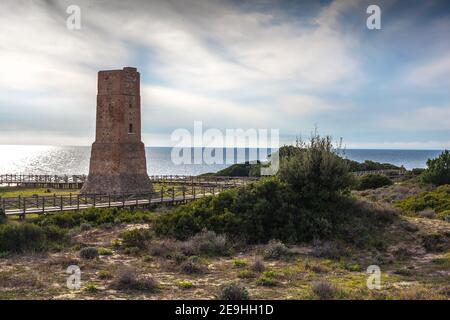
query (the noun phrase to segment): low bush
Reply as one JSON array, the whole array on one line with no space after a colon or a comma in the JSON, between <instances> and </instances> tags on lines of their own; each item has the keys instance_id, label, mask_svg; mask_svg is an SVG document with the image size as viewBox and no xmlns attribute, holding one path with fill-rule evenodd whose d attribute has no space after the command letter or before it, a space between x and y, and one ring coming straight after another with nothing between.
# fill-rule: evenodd
<instances>
[{"instance_id":1,"label":"low bush","mask_svg":"<svg viewBox=\"0 0 450 320\"><path fill-rule=\"evenodd\" d=\"M71 228L84 225L82 228L86 229L88 223L90 226L111 225L122 223L143 223L152 221L153 215L150 213L142 211L131 211L118 208L89 208L89 209L71 212L60 212L53 214L43 215L33 220L33 223L40 225L40 226L55 225L62 228Z\"/></svg>"},{"instance_id":2,"label":"low bush","mask_svg":"<svg viewBox=\"0 0 450 320\"><path fill-rule=\"evenodd\" d=\"M0 252L6 252L19 253L27 251L42 251L60 247L60 246L66 242L66 235L64 231L59 228L54 226L48 227L42 227L27 223L22 223L18 224L4 224L0 225Z\"/></svg>"},{"instance_id":3,"label":"low bush","mask_svg":"<svg viewBox=\"0 0 450 320\"><path fill-rule=\"evenodd\" d=\"M241 278L246 279L254 277L254 275L252 271L247 269L243 269L245 270L240 270L237 275L238 278Z\"/></svg>"},{"instance_id":4,"label":"low bush","mask_svg":"<svg viewBox=\"0 0 450 320\"><path fill-rule=\"evenodd\" d=\"M80 230L83 231L87 231L91 229L92 229L92 228L91 224L87 223L82 223L80 226Z\"/></svg>"},{"instance_id":5,"label":"low bush","mask_svg":"<svg viewBox=\"0 0 450 320\"><path fill-rule=\"evenodd\" d=\"M225 235L218 235L213 231L203 230L203 231L195 235L188 240L192 245L192 249L194 254L201 255L206 255L215 256L228 255L230 249ZM185 249L186 251L186 244Z\"/></svg>"},{"instance_id":6,"label":"low bush","mask_svg":"<svg viewBox=\"0 0 450 320\"><path fill-rule=\"evenodd\" d=\"M88 293L97 293L99 290L98 286L93 282L88 282L85 286L83 290L84 291Z\"/></svg>"},{"instance_id":7,"label":"low bush","mask_svg":"<svg viewBox=\"0 0 450 320\"><path fill-rule=\"evenodd\" d=\"M229 283L223 285L219 288L219 292L217 296L218 300L248 300L249 298L249 294L247 289L246 288L235 283Z\"/></svg>"},{"instance_id":8,"label":"low bush","mask_svg":"<svg viewBox=\"0 0 450 320\"><path fill-rule=\"evenodd\" d=\"M450 248L450 239L448 239L445 235L438 233L433 233L431 234L427 234L422 236L422 244L427 251L434 252L442 252Z\"/></svg>"},{"instance_id":9,"label":"low bush","mask_svg":"<svg viewBox=\"0 0 450 320\"><path fill-rule=\"evenodd\" d=\"M182 272L188 274L201 274L205 272L206 270L206 266L201 262L199 258L195 256L191 256L180 264L179 267Z\"/></svg>"},{"instance_id":10,"label":"low bush","mask_svg":"<svg viewBox=\"0 0 450 320\"><path fill-rule=\"evenodd\" d=\"M85 247L80 250L79 255L82 259L85 259L89 260L97 258L99 255L98 249L94 247Z\"/></svg>"},{"instance_id":11,"label":"low bush","mask_svg":"<svg viewBox=\"0 0 450 320\"><path fill-rule=\"evenodd\" d=\"M177 286L182 289L190 289L194 287L194 284L192 282L185 280L180 280L178 281L177 282Z\"/></svg>"},{"instance_id":12,"label":"low bush","mask_svg":"<svg viewBox=\"0 0 450 320\"><path fill-rule=\"evenodd\" d=\"M241 268L246 267L247 265L247 261L243 259L233 259L232 262L234 267Z\"/></svg>"},{"instance_id":13,"label":"low bush","mask_svg":"<svg viewBox=\"0 0 450 320\"><path fill-rule=\"evenodd\" d=\"M423 192L417 195L406 198L395 203L397 207L398 206L404 214L417 214L417 213L430 208L438 215L442 212L450 210L450 185L445 185L438 187L431 191Z\"/></svg>"},{"instance_id":14,"label":"low bush","mask_svg":"<svg viewBox=\"0 0 450 320\"><path fill-rule=\"evenodd\" d=\"M113 278L113 276L111 272L107 270L100 270L98 273L98 278L102 280L108 280Z\"/></svg>"},{"instance_id":15,"label":"low bush","mask_svg":"<svg viewBox=\"0 0 450 320\"><path fill-rule=\"evenodd\" d=\"M328 300L332 299L335 293L335 289L329 282L323 280L319 281L313 282L312 287L312 292L321 300Z\"/></svg>"},{"instance_id":16,"label":"low bush","mask_svg":"<svg viewBox=\"0 0 450 320\"><path fill-rule=\"evenodd\" d=\"M438 218L445 221L450 222L450 210L447 210L443 211L437 214L437 218Z\"/></svg>"},{"instance_id":17,"label":"low bush","mask_svg":"<svg viewBox=\"0 0 450 320\"><path fill-rule=\"evenodd\" d=\"M288 257L292 255L291 250L285 246L282 242L275 240L271 240L266 246L265 250L264 251L264 258L268 260L277 260L279 259Z\"/></svg>"},{"instance_id":18,"label":"low bush","mask_svg":"<svg viewBox=\"0 0 450 320\"><path fill-rule=\"evenodd\" d=\"M112 255L113 252L111 252L113 251L107 248L99 248L98 251L99 255L103 255L105 256Z\"/></svg>"},{"instance_id":19,"label":"low bush","mask_svg":"<svg viewBox=\"0 0 450 320\"><path fill-rule=\"evenodd\" d=\"M278 282L274 277L264 273L257 279L256 283L257 285L266 286L275 286L279 283Z\"/></svg>"},{"instance_id":20,"label":"low bush","mask_svg":"<svg viewBox=\"0 0 450 320\"><path fill-rule=\"evenodd\" d=\"M256 272L263 272L265 269L265 267L263 259L260 257L256 257L253 262L251 266L251 269Z\"/></svg>"},{"instance_id":21,"label":"low bush","mask_svg":"<svg viewBox=\"0 0 450 320\"><path fill-rule=\"evenodd\" d=\"M357 189L360 190L375 189L386 186L389 186L393 184L393 182L391 179L384 175L378 174L368 174L361 177L357 180Z\"/></svg>"},{"instance_id":22,"label":"low bush","mask_svg":"<svg viewBox=\"0 0 450 320\"><path fill-rule=\"evenodd\" d=\"M159 286L158 282L154 278L147 276L139 275L135 269L129 268L120 268L110 286L116 290L123 290L121 291L134 290L154 292L158 290Z\"/></svg>"},{"instance_id":23,"label":"low bush","mask_svg":"<svg viewBox=\"0 0 450 320\"><path fill-rule=\"evenodd\" d=\"M324 258L337 260L344 257L348 256L349 253L347 248L342 244L338 242L326 242L320 245L316 244L314 249L313 251L313 255L320 258Z\"/></svg>"},{"instance_id":24,"label":"low bush","mask_svg":"<svg viewBox=\"0 0 450 320\"><path fill-rule=\"evenodd\" d=\"M127 230L121 233L120 236L122 239L122 246L126 248L130 248L134 247L136 248L143 249L147 247L149 241L152 237L152 232L148 229L144 229L140 228L142 229L135 229Z\"/></svg>"}]
</instances>

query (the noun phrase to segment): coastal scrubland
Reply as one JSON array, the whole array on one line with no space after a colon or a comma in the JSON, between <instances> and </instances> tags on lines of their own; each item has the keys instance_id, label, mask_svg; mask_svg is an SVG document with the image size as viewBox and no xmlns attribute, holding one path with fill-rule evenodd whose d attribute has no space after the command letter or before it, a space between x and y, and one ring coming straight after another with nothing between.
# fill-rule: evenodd
<instances>
[{"instance_id":1,"label":"coastal scrubland","mask_svg":"<svg viewBox=\"0 0 450 320\"><path fill-rule=\"evenodd\" d=\"M16 221L0 216L0 298L7 299L308 299L450 299L450 226L448 217L450 193L449 185L431 183L428 177L433 173L426 171L396 179L375 176L355 178L348 163L336 152L330 138L316 135L309 141L289 148L289 154L282 157L278 176L258 180L251 184L206 197L178 207L157 207L146 210L94 209L30 217L24 221ZM376 265L381 270L381 288L369 289L367 267ZM81 287L69 290L67 268L74 265L81 269ZM442 174L439 168L434 168L433 174Z\"/></svg>"}]
</instances>

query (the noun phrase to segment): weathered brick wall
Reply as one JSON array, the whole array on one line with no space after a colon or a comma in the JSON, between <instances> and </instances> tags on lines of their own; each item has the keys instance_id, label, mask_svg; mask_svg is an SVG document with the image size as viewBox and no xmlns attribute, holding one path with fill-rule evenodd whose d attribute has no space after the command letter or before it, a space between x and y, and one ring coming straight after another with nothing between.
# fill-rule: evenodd
<instances>
[{"instance_id":1,"label":"weathered brick wall","mask_svg":"<svg viewBox=\"0 0 450 320\"><path fill-rule=\"evenodd\" d=\"M140 75L135 68L126 67L122 70L100 71L98 75L98 85L96 127L96 139L92 146L88 180L82 188L81 193L146 193L152 191L152 186L147 174L145 152L144 145L141 140L140 80Z\"/></svg>"}]
</instances>

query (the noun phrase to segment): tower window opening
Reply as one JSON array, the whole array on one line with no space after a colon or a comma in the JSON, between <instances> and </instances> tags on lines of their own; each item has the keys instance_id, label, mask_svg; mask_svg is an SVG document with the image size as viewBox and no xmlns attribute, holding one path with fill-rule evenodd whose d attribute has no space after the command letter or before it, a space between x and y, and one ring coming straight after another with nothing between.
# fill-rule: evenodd
<instances>
[{"instance_id":1,"label":"tower window opening","mask_svg":"<svg viewBox=\"0 0 450 320\"><path fill-rule=\"evenodd\" d=\"M129 127L128 133L131 134L133 133L133 126L130 122Z\"/></svg>"}]
</instances>

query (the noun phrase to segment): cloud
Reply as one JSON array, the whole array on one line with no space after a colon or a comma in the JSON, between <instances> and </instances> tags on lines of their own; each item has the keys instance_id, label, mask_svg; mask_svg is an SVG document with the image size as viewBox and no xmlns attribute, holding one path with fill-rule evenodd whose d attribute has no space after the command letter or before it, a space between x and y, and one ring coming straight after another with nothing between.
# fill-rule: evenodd
<instances>
[{"instance_id":1,"label":"cloud","mask_svg":"<svg viewBox=\"0 0 450 320\"><path fill-rule=\"evenodd\" d=\"M423 63L416 66L409 71L406 76L409 82L415 85L424 86L450 86L450 54L446 54L446 55L438 57L434 59L430 59Z\"/></svg>"},{"instance_id":2,"label":"cloud","mask_svg":"<svg viewBox=\"0 0 450 320\"><path fill-rule=\"evenodd\" d=\"M382 122L387 126L390 127L405 131L426 131L430 130L439 131L450 131L450 106L444 107L439 107L429 106L416 109L409 112L392 114L383 118Z\"/></svg>"},{"instance_id":3,"label":"cloud","mask_svg":"<svg viewBox=\"0 0 450 320\"><path fill-rule=\"evenodd\" d=\"M365 33L365 7L358 1L333 1L314 5L300 14L281 1L256 1L244 3L214 0L152 1L82 1L66 0L56 1L32 0L18 1L7 0L0 3L0 71L0 109L1 143L90 144L94 136L97 70L138 66L142 80L143 131L147 144L156 144L175 128L190 128L195 120L203 120L205 126L222 128L280 128L286 136L296 134L300 127L310 127L315 123L327 125L326 131L331 133L342 125L344 111L352 111L349 117L354 124L362 123L367 112L375 103L380 106L380 117L388 119L377 127L391 126L409 130L408 123L382 116L400 112L383 109L390 98L405 97L401 109L411 102L419 100L421 92L413 90L409 86L435 83L448 84L450 56L435 54L446 47L437 45L448 33L449 24L441 17L421 26L419 35L411 32L403 17L394 25L388 19L380 33ZM432 110L440 116L429 118L428 113L413 107L408 115L415 121L425 118L421 131L436 125L443 130L450 130L441 119L449 118L445 110ZM66 7L73 4L81 5L82 30L70 32L66 27ZM427 40L427 45L414 51L408 45L414 37ZM392 17L398 16L394 2L384 1L383 9ZM347 134L357 136L365 133L363 126L346 126ZM419 18L433 8L433 4L419 10L411 9ZM399 59L406 49L415 53L409 59ZM400 77L392 73L397 66L403 72Z\"/></svg>"}]
</instances>

